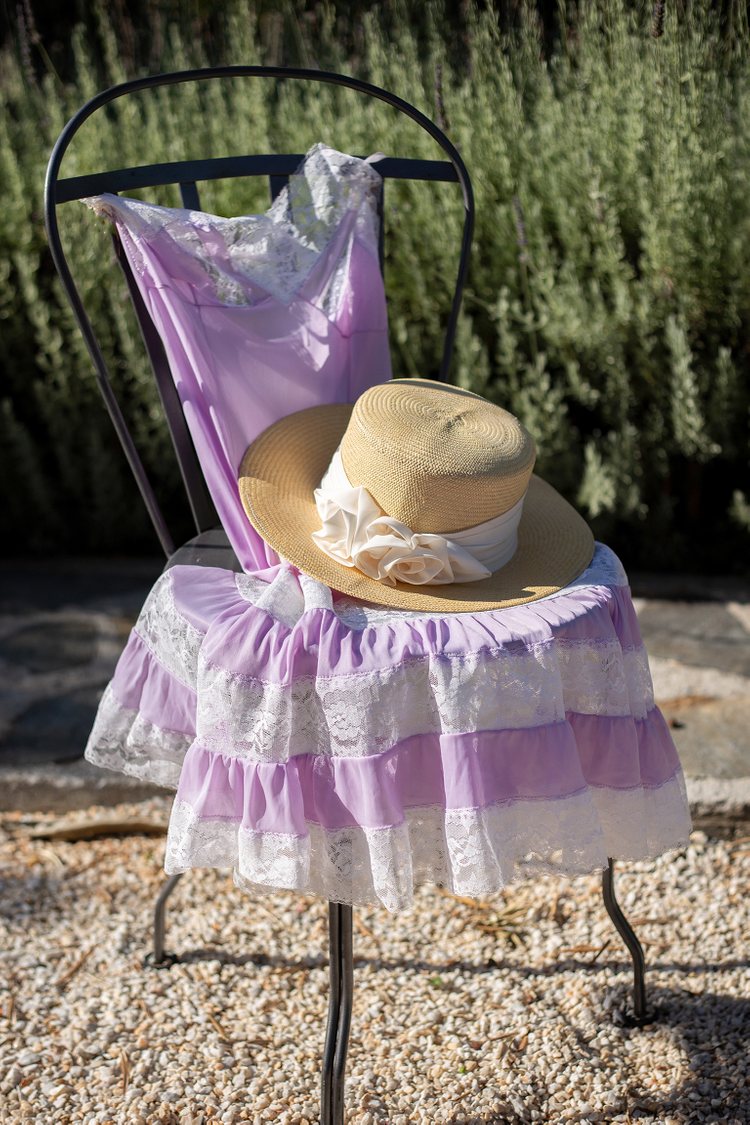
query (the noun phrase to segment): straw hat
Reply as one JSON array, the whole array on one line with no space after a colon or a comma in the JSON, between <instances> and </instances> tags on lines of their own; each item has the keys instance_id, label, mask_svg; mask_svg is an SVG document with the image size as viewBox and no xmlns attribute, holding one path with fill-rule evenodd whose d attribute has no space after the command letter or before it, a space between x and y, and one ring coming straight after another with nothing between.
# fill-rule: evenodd
<instances>
[{"instance_id":1,"label":"straw hat","mask_svg":"<svg viewBox=\"0 0 750 1125\"><path fill-rule=\"evenodd\" d=\"M551 486L532 474L536 448L530 435L513 415L473 393L428 380L402 379L374 386L352 405L325 405L291 414L268 428L247 448L240 467L239 488L242 503L254 527L283 558L335 590L376 604L426 612L476 611L525 604L555 592L574 580L591 562L595 541L586 523Z\"/></svg>"}]
</instances>

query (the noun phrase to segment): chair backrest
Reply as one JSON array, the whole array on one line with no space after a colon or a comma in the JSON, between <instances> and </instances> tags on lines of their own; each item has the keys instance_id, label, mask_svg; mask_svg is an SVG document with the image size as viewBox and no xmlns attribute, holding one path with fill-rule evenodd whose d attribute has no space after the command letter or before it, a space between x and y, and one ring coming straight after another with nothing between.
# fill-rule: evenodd
<instances>
[{"instance_id":1,"label":"chair backrest","mask_svg":"<svg viewBox=\"0 0 750 1125\"><path fill-rule=\"evenodd\" d=\"M302 154L244 155L139 166L62 179L60 173L63 158L75 134L91 115L118 98L160 86L243 77L303 80L346 87L384 102L412 119L435 140L447 156L446 161L381 157L371 163L383 179L379 207L382 221L384 184L387 179L399 179L454 182L461 186L464 209L464 222L454 293L447 326L439 378L447 381L460 305L468 267L474 220L474 201L470 179L461 157L444 132L411 104L378 87L344 75L314 70L253 66L231 66L177 72L151 76L116 85L90 99L67 123L55 145L49 161L45 185L45 222L52 256L94 364L101 393L166 556L174 551L173 541L115 394L103 354L76 286L62 246L57 219L57 207L63 203L105 193L117 193L158 186L178 185L184 208L200 209L199 184L212 180L252 176L268 177L272 200L278 195L303 158ZM218 525L219 521L200 467L159 335L141 297L125 254L115 236L116 253L122 266L154 373L197 531L201 532ZM380 247L381 269L383 261L383 224L381 220Z\"/></svg>"}]
</instances>

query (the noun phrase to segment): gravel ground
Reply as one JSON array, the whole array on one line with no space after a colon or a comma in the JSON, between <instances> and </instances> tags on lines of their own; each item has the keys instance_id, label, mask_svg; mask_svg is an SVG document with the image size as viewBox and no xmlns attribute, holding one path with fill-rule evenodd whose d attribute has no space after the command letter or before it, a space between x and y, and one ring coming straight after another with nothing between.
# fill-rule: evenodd
<instances>
[{"instance_id":1,"label":"gravel ground","mask_svg":"<svg viewBox=\"0 0 750 1125\"><path fill-rule=\"evenodd\" d=\"M459 1122L559 1122L750 1123L750 896L750 839L716 842L696 833L688 850L622 869L618 893L647 950L650 997L659 1009L659 1021L641 1030L624 1027L620 1014L629 995L630 963L603 909L598 877L537 879L485 901L460 900L433 888L423 888L414 911L395 917L380 909L355 910L355 1006L346 1089L347 1121L353 1125ZM255 900L234 888L227 873L203 871L186 875L175 893L167 944L184 958L169 970L142 969L153 899L162 881L162 838L135 835L75 841L31 836L53 817L7 813L0 821L2 926L0 996L0 1120L4 1122L193 1125L247 1121L303 1125L318 1120L319 1076L327 1002L327 906L319 900L281 893ZM168 804L161 800L88 814L165 821Z\"/></svg>"}]
</instances>

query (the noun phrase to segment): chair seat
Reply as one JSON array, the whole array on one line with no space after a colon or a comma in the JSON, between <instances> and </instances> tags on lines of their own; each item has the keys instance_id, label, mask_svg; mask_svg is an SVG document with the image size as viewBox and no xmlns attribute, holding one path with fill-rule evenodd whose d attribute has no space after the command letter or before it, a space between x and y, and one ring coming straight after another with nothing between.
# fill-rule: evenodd
<instances>
[{"instance_id":1,"label":"chair seat","mask_svg":"<svg viewBox=\"0 0 750 1125\"><path fill-rule=\"evenodd\" d=\"M203 532L188 541L172 554L165 565L165 571L177 565L192 565L221 568L241 573L242 568L224 530L220 528L214 528Z\"/></svg>"}]
</instances>

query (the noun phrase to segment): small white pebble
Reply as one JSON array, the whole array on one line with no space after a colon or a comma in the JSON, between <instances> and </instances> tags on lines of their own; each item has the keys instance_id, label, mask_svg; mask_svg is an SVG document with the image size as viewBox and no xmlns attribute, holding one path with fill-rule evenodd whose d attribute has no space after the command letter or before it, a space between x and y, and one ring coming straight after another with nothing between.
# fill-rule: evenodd
<instances>
[{"instance_id":1,"label":"small white pebble","mask_svg":"<svg viewBox=\"0 0 750 1125\"><path fill-rule=\"evenodd\" d=\"M17 1061L18 1065L25 1068L35 1066L40 1062L41 1057L37 1052L30 1050L22 1050L17 1057Z\"/></svg>"}]
</instances>

